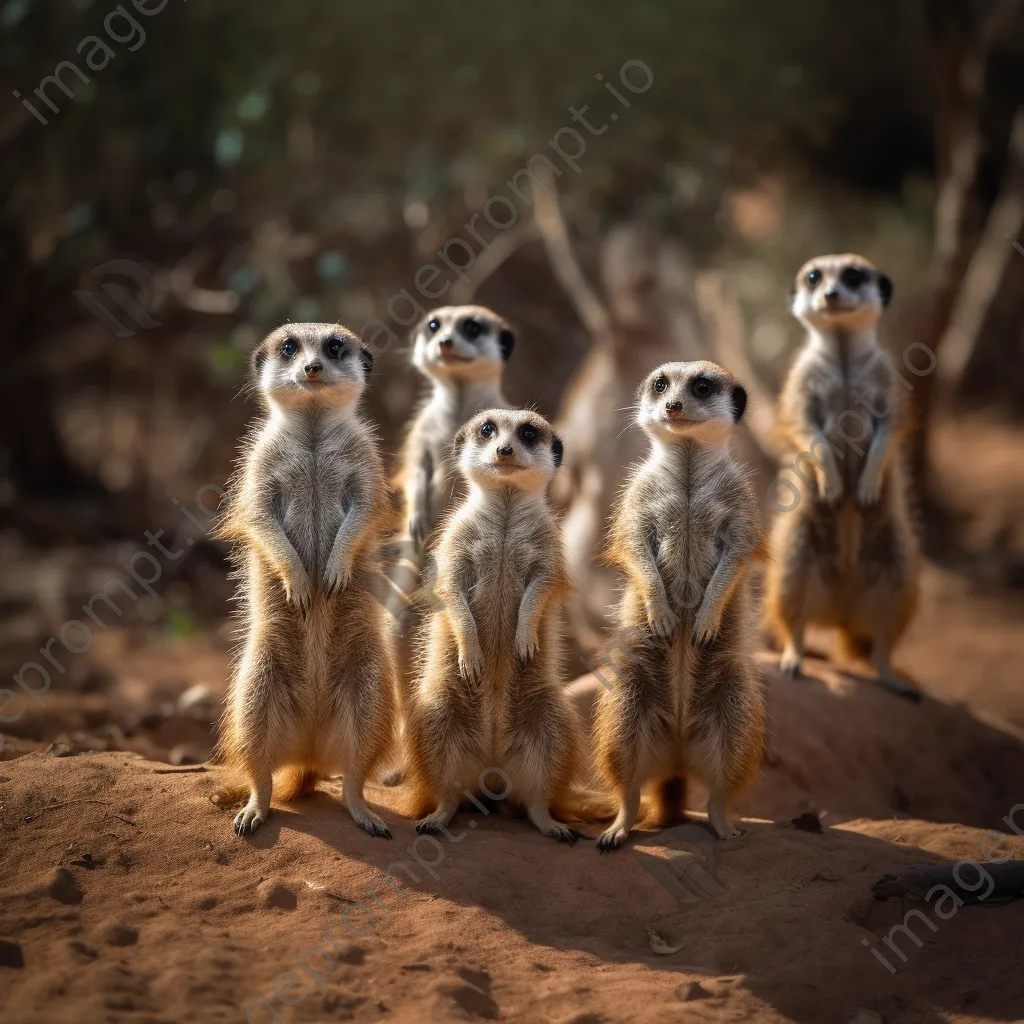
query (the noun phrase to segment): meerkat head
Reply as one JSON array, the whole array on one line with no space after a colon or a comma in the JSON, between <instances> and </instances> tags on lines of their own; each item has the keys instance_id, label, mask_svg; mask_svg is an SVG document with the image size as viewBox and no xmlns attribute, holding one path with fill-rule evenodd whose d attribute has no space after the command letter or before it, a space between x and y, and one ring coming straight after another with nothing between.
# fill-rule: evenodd
<instances>
[{"instance_id":1,"label":"meerkat head","mask_svg":"<svg viewBox=\"0 0 1024 1024\"><path fill-rule=\"evenodd\" d=\"M270 406L292 410L312 409L318 406L339 411L355 407L364 391L373 363L372 355L355 333L338 324L299 323L285 325L270 333L255 349L251 358L252 376L258 390Z\"/></svg>"},{"instance_id":2,"label":"meerkat head","mask_svg":"<svg viewBox=\"0 0 1024 1024\"><path fill-rule=\"evenodd\" d=\"M440 380L484 380L500 377L514 347L515 336L509 324L486 307L468 305L442 307L427 314L414 331L413 363L423 373Z\"/></svg>"},{"instance_id":3,"label":"meerkat head","mask_svg":"<svg viewBox=\"0 0 1024 1024\"><path fill-rule=\"evenodd\" d=\"M532 493L543 492L561 463L563 452L562 442L548 422L536 412L504 409L492 409L480 413L461 427L454 440L454 449L461 470L468 480L485 490L507 485Z\"/></svg>"},{"instance_id":4,"label":"meerkat head","mask_svg":"<svg viewBox=\"0 0 1024 1024\"><path fill-rule=\"evenodd\" d=\"M747 392L728 371L710 361L668 362L651 371L637 392L637 423L652 436L666 443L677 443L687 439L715 443L724 440L743 416L747 401Z\"/></svg>"},{"instance_id":5,"label":"meerkat head","mask_svg":"<svg viewBox=\"0 0 1024 1024\"><path fill-rule=\"evenodd\" d=\"M893 288L890 278L876 269L866 258L852 254L823 256L809 261L801 268L794 281L792 308L793 314L808 326L825 331L841 328L856 330L870 330L874 328L883 310L891 301Z\"/></svg>"}]
</instances>

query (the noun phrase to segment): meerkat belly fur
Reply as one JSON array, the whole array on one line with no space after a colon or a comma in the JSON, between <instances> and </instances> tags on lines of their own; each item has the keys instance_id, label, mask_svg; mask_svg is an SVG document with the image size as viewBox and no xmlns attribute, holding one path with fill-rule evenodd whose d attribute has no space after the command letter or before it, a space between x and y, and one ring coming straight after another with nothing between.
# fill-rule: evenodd
<instances>
[{"instance_id":1,"label":"meerkat belly fur","mask_svg":"<svg viewBox=\"0 0 1024 1024\"><path fill-rule=\"evenodd\" d=\"M634 467L613 516L608 556L625 574L625 587L618 610L618 634L606 658L613 675L596 700L594 732L597 766L619 800L618 814L597 845L604 852L624 843L639 815L643 788L649 788L654 817L663 824L679 819L684 809L686 776L693 775L709 786L708 819L721 839L736 834L726 815L727 802L757 773L762 759L766 711L760 676L750 654L751 631L747 574L752 558L764 556L764 542L755 495L746 473L730 454L729 438L746 405L746 392L724 369L710 362L667 363L652 372L638 390L638 421L652 444L647 461Z\"/></svg>"},{"instance_id":2,"label":"meerkat belly fur","mask_svg":"<svg viewBox=\"0 0 1024 1024\"><path fill-rule=\"evenodd\" d=\"M532 412L488 410L465 424L456 437L455 450L470 489L467 498L450 517L434 548L434 594L439 604L425 624L421 677L411 696L407 723L408 765L416 816L431 811L417 826L420 831L442 830L452 818L467 787L474 787L488 767L502 770L511 784L510 801L523 807L532 823L546 835L573 843L579 834L552 818L552 810L568 805L578 762L579 726L574 709L563 691L560 673L560 610L570 588L559 526L546 498L547 486L561 460L562 444L544 419Z\"/></svg>"},{"instance_id":3,"label":"meerkat belly fur","mask_svg":"<svg viewBox=\"0 0 1024 1024\"><path fill-rule=\"evenodd\" d=\"M797 456L792 475L796 506L777 513L772 536L774 556L766 578L765 607L767 620L783 646L781 668L794 676L802 664L804 627L810 623L837 628L848 654L872 657L882 683L904 696L917 697L917 692L892 669L889 655L912 615L916 601L919 551L910 509L908 485L899 447L908 423L896 369L876 339L876 324L893 291L890 280L862 256L848 255L819 257L802 267L794 286L793 312L809 330L808 339L789 374L780 399L779 426Z\"/></svg>"},{"instance_id":4,"label":"meerkat belly fur","mask_svg":"<svg viewBox=\"0 0 1024 1024\"><path fill-rule=\"evenodd\" d=\"M356 335L334 324L292 324L274 331L254 352L251 371L267 411L242 445L238 469L231 485L220 535L233 542L243 639L221 727L221 752L228 765L249 782L250 800L235 818L235 833L246 836L266 820L274 785L284 799L310 788L318 778L344 774L343 801L356 822L372 835L391 838L387 826L363 802L364 780L392 754L396 725L394 653L383 609L365 585L376 568L374 555L380 525L387 517L387 481L375 436L356 412L373 360Z\"/></svg>"}]
</instances>

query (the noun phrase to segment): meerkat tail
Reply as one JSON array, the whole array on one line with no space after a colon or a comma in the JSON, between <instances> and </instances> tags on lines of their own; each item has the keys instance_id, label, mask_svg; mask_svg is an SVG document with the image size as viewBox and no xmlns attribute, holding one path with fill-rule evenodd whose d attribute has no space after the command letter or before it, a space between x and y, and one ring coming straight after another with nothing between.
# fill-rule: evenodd
<instances>
[{"instance_id":1,"label":"meerkat tail","mask_svg":"<svg viewBox=\"0 0 1024 1024\"><path fill-rule=\"evenodd\" d=\"M613 820L617 811L617 804L611 795L590 789L573 789L562 795L556 797L552 803L552 810L556 817L564 821L601 822Z\"/></svg>"}]
</instances>

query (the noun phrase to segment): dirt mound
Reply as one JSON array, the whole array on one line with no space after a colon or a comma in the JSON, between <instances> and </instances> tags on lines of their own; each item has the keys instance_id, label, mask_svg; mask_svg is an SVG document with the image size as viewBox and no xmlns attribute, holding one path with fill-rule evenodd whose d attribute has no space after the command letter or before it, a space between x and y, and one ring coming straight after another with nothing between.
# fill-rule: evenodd
<instances>
[{"instance_id":1,"label":"dirt mound","mask_svg":"<svg viewBox=\"0 0 1024 1024\"><path fill-rule=\"evenodd\" d=\"M460 812L447 839L417 838L410 824L388 809L389 791L370 790L397 839L390 844L362 834L327 790L274 813L251 842L233 837L230 814L209 802L217 772L178 772L123 752L60 757L34 753L0 765L3 899L0 903L0 1010L5 1021L240 1021L396 1020L655 1021L724 1019L762 1021L982 1021L1015 1017L1022 988L1016 955L1024 904L960 908L944 919L927 903L902 932L907 906L872 901L871 884L882 875L920 863L981 859L985 834L965 826L901 822L853 822L818 834L759 821L746 821L747 836L721 845L694 823L674 834L640 834L630 846L604 858L586 841L570 849L543 838L525 822L499 813Z\"/></svg>"},{"instance_id":2,"label":"dirt mound","mask_svg":"<svg viewBox=\"0 0 1024 1024\"><path fill-rule=\"evenodd\" d=\"M997 827L1009 808L1023 798L1019 784L1024 775L1024 741L1012 728L974 716L965 706L953 706L926 697L918 705L893 696L869 677L850 674L816 658L805 659L804 677L793 681L778 674L778 658L766 654L759 658L768 693L771 728L768 753L761 777L738 805L743 814L784 821L807 811L823 813L830 824L857 818L914 817L939 822L958 822L982 828ZM570 684L580 712L588 722L592 702L601 682L592 674ZM688 806L703 810L705 794L695 785Z\"/></svg>"}]
</instances>

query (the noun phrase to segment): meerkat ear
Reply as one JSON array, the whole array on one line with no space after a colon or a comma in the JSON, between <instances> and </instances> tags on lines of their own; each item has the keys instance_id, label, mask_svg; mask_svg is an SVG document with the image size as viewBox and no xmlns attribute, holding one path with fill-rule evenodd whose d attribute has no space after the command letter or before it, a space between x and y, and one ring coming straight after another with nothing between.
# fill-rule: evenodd
<instances>
[{"instance_id":1,"label":"meerkat ear","mask_svg":"<svg viewBox=\"0 0 1024 1024\"><path fill-rule=\"evenodd\" d=\"M252 378L258 379L269 354L268 348L265 340L259 343L251 352L249 360L249 367Z\"/></svg>"},{"instance_id":2,"label":"meerkat ear","mask_svg":"<svg viewBox=\"0 0 1024 1024\"><path fill-rule=\"evenodd\" d=\"M893 284L889 276L883 273L878 273L877 282L880 295L884 307L887 307L891 302L893 294Z\"/></svg>"},{"instance_id":3,"label":"meerkat ear","mask_svg":"<svg viewBox=\"0 0 1024 1024\"><path fill-rule=\"evenodd\" d=\"M741 384L734 384L731 395L734 418L734 422L738 423L742 419L747 405L748 397L746 389Z\"/></svg>"},{"instance_id":4,"label":"meerkat ear","mask_svg":"<svg viewBox=\"0 0 1024 1024\"><path fill-rule=\"evenodd\" d=\"M515 344L515 335L513 331L507 327L501 330L499 337L499 343L503 359L507 362L511 355Z\"/></svg>"},{"instance_id":5,"label":"meerkat ear","mask_svg":"<svg viewBox=\"0 0 1024 1024\"><path fill-rule=\"evenodd\" d=\"M369 377L373 368L374 358L372 352L368 349L364 347L359 347L359 357L363 365L366 377Z\"/></svg>"},{"instance_id":6,"label":"meerkat ear","mask_svg":"<svg viewBox=\"0 0 1024 1024\"><path fill-rule=\"evenodd\" d=\"M452 451L456 461L460 460L461 452L468 438L469 433L468 428L468 424L463 424L454 436L452 444Z\"/></svg>"},{"instance_id":7,"label":"meerkat ear","mask_svg":"<svg viewBox=\"0 0 1024 1024\"><path fill-rule=\"evenodd\" d=\"M563 458L564 446L561 438L557 435L552 435L552 450L554 461L556 468L561 466Z\"/></svg>"}]
</instances>

